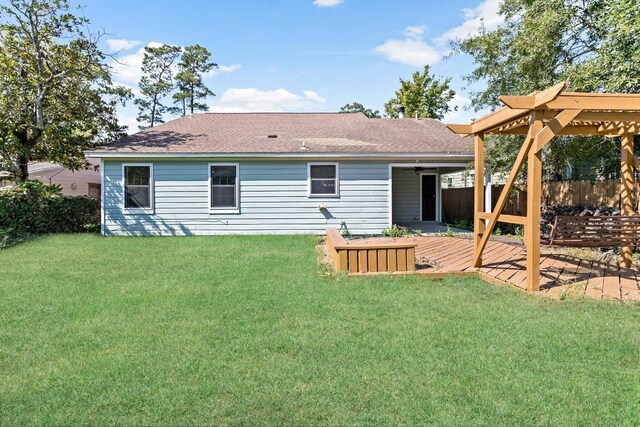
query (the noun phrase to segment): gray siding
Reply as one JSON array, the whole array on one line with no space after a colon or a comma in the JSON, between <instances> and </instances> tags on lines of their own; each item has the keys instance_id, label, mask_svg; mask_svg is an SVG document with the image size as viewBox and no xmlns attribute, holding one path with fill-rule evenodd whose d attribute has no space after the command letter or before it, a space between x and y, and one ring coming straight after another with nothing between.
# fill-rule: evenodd
<instances>
[{"instance_id":1,"label":"gray siding","mask_svg":"<svg viewBox=\"0 0 640 427\"><path fill-rule=\"evenodd\" d=\"M350 231L356 234L367 234L378 233L388 225L389 208L388 181L388 162L340 162L340 198L309 198L307 192L307 161L288 162L246 161L240 162L240 214L218 214L209 212L208 201L208 161L188 161L181 162L153 161L155 210L153 214L127 214L123 212L122 162L104 160L104 195L105 235L177 235L200 234L323 234L327 226L340 227L341 222L345 221ZM323 212L317 208L324 204L328 210Z\"/></svg>"},{"instance_id":2,"label":"gray siding","mask_svg":"<svg viewBox=\"0 0 640 427\"><path fill-rule=\"evenodd\" d=\"M419 175L416 175L413 169L404 169L394 168L392 172L392 219L393 223L398 223L419 221L420 217L420 186Z\"/></svg>"},{"instance_id":3,"label":"gray siding","mask_svg":"<svg viewBox=\"0 0 640 427\"><path fill-rule=\"evenodd\" d=\"M421 188L420 184L421 176L416 174L414 169L398 168L394 168L392 172L392 222L398 224L420 221L421 211L421 198L420 196ZM439 174L439 169L434 168L427 171L436 174L436 221L441 221L441 183Z\"/></svg>"}]
</instances>

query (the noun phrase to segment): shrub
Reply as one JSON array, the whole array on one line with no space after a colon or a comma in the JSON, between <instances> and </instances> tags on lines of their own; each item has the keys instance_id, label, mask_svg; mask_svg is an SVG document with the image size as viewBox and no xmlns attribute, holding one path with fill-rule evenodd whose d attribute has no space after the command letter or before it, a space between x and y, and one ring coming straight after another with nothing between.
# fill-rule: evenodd
<instances>
[{"instance_id":1,"label":"shrub","mask_svg":"<svg viewBox=\"0 0 640 427\"><path fill-rule=\"evenodd\" d=\"M392 227L383 230L381 234L386 237L406 237L410 235L410 234L407 228L402 226L398 226L397 224L393 224Z\"/></svg>"},{"instance_id":2,"label":"shrub","mask_svg":"<svg viewBox=\"0 0 640 427\"><path fill-rule=\"evenodd\" d=\"M473 229L473 225L471 221L467 219L457 219L453 222L453 226L456 228L466 230L471 230Z\"/></svg>"},{"instance_id":3,"label":"shrub","mask_svg":"<svg viewBox=\"0 0 640 427\"><path fill-rule=\"evenodd\" d=\"M29 181L15 187L7 187L0 190L0 229L6 234L20 235L25 234L41 234L63 232L93 232L98 230L100 225L99 200L84 196L64 196L60 194L60 187L55 185L45 185L37 181Z\"/></svg>"}]
</instances>

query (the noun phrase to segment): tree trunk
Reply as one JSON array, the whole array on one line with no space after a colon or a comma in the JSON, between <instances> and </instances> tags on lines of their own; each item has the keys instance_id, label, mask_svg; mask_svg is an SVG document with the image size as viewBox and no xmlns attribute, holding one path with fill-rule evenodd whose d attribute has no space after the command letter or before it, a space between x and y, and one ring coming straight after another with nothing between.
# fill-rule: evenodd
<instances>
[{"instance_id":1,"label":"tree trunk","mask_svg":"<svg viewBox=\"0 0 640 427\"><path fill-rule=\"evenodd\" d=\"M151 115L150 122L150 126L151 128L154 127L155 122L156 106L156 98L154 97L152 104Z\"/></svg>"},{"instance_id":2,"label":"tree trunk","mask_svg":"<svg viewBox=\"0 0 640 427\"><path fill-rule=\"evenodd\" d=\"M29 176L28 163L29 163L27 155L22 154L18 156L17 163L18 168L16 174L16 179L17 183L23 183L28 180Z\"/></svg>"},{"instance_id":3,"label":"tree trunk","mask_svg":"<svg viewBox=\"0 0 640 427\"><path fill-rule=\"evenodd\" d=\"M17 162L16 179L17 183L22 183L28 180L29 176L29 172L28 168L29 158L28 154L29 146L28 134L27 133L26 126L24 126L23 129L16 133L15 134L18 140L18 145L20 149L20 153L17 157Z\"/></svg>"},{"instance_id":4,"label":"tree trunk","mask_svg":"<svg viewBox=\"0 0 640 427\"><path fill-rule=\"evenodd\" d=\"M194 91L195 89L193 84L191 84L190 99L190 107L191 115L193 115L194 111Z\"/></svg>"}]
</instances>

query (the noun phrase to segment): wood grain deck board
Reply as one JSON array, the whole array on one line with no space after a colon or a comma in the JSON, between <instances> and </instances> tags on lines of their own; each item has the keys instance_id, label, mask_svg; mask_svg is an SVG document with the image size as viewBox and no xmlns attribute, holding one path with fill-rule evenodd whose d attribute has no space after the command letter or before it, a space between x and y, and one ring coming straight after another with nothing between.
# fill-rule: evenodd
<instances>
[{"instance_id":1,"label":"wood grain deck board","mask_svg":"<svg viewBox=\"0 0 640 427\"><path fill-rule=\"evenodd\" d=\"M518 244L513 244L500 241L489 241L483 256L483 267L476 269L470 266L473 255L473 243L471 239L444 236L425 236L417 238L416 258L428 260L438 267L426 269L436 274L481 274L488 280L494 283L505 283L521 289L526 289L526 248ZM555 297L565 292L598 298L627 299L640 300L640 276L635 270L619 269L615 266L605 262L585 260L545 248L541 255L542 292Z\"/></svg>"}]
</instances>

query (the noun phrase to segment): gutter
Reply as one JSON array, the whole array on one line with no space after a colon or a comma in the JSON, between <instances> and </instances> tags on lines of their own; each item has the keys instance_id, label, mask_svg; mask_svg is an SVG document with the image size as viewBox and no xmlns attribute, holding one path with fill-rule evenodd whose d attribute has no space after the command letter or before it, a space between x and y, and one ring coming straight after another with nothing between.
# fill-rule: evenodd
<instances>
[{"instance_id":1,"label":"gutter","mask_svg":"<svg viewBox=\"0 0 640 427\"><path fill-rule=\"evenodd\" d=\"M474 152L462 152L454 153L450 152L388 153L191 153L187 152L183 153L154 153L99 151L87 151L86 156L91 158L112 159L150 158L159 159L181 159L202 158L206 159L225 158L252 159L356 159L383 160L408 160L417 161L422 159L427 160L473 160L474 156Z\"/></svg>"}]
</instances>

